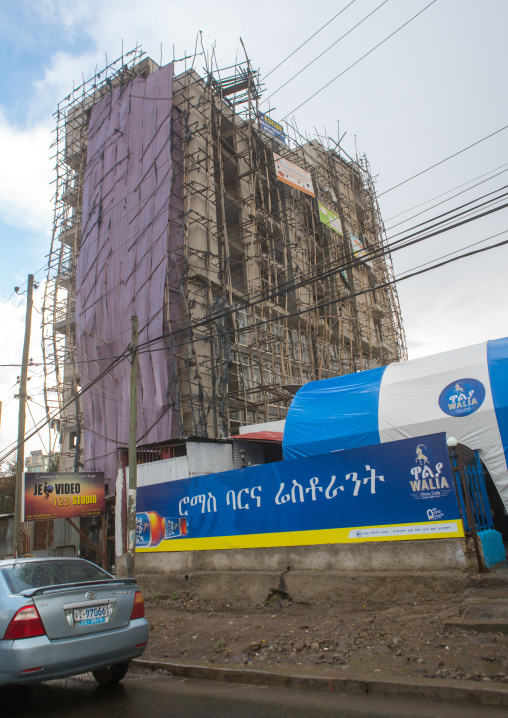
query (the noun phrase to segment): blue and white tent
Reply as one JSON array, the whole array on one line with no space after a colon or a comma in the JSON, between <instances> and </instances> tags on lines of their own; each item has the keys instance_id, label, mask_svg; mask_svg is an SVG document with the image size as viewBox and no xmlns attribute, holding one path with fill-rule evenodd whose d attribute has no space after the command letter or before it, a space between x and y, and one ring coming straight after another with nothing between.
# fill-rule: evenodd
<instances>
[{"instance_id":1,"label":"blue and white tent","mask_svg":"<svg viewBox=\"0 0 508 718\"><path fill-rule=\"evenodd\" d=\"M508 337L405 362L395 363L381 368L308 383L297 392L289 409L284 430L283 447L285 459L292 459L327 453L331 451L399 440L443 431L473 449L477 448L508 510Z\"/></svg>"}]
</instances>

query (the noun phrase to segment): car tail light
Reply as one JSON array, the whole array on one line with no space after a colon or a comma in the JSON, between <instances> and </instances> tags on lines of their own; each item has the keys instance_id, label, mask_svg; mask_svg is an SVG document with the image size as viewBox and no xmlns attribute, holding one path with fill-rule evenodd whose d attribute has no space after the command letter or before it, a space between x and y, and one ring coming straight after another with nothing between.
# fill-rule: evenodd
<instances>
[{"instance_id":1,"label":"car tail light","mask_svg":"<svg viewBox=\"0 0 508 718\"><path fill-rule=\"evenodd\" d=\"M14 640L45 635L46 632L38 612L35 606L27 606L18 610L10 622L4 636L4 640Z\"/></svg>"},{"instance_id":2,"label":"car tail light","mask_svg":"<svg viewBox=\"0 0 508 718\"><path fill-rule=\"evenodd\" d=\"M130 619L131 620L139 618L143 618L145 615L144 600L141 591L136 591L135 594L134 603Z\"/></svg>"}]
</instances>

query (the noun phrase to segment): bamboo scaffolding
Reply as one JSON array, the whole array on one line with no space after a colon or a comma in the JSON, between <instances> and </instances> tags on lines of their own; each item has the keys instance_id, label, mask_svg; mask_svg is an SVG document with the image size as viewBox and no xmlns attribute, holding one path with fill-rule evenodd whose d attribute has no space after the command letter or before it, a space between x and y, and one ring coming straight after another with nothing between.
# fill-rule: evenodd
<instances>
[{"instance_id":1,"label":"bamboo scaffolding","mask_svg":"<svg viewBox=\"0 0 508 718\"><path fill-rule=\"evenodd\" d=\"M367 369L408 358L396 286L355 297L349 296L394 278L389 253L368 263L355 261L350 236L359 237L369 249L387 250L384 229L367 158L356 163L345 159L326 139L307 140L289 126L285 144L260 132L257 107L263 88L248 59L222 71L208 67L202 78L194 68L175 76L173 83L174 104L179 120L174 122L174 140L182 159L174 159L172 181L181 187L184 209L179 227L168 226L168 237L181 233L180 247L168 253L165 320L168 329L182 328L215 312L236 310L203 328L190 329L171 342L164 358L169 364L179 436L227 437L242 425L284 418L293 394L288 387L349 372ZM90 106L114 85L158 69L138 47L72 92L57 109L55 134L56 180L54 223L43 312L47 412L61 406L79 383L73 328L76 267L79 253L83 178L86 165L87 126ZM276 179L273 152L311 172L316 199ZM82 448L69 445L69 438L83 420L80 410L62 415L62 457L68 465L82 461ZM317 199L339 215L343 229L342 236L320 221ZM316 281L278 294L278 288L310 277ZM320 279L322 271L348 264L347 270ZM252 300L265 296L265 300L253 305ZM284 318L304 309L307 313ZM319 308L334 298L337 303Z\"/></svg>"}]
</instances>

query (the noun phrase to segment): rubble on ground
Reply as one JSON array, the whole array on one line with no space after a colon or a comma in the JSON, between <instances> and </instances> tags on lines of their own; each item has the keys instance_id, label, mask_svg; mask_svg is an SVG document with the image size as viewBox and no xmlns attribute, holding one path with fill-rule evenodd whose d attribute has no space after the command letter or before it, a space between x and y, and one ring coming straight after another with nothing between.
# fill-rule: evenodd
<instances>
[{"instance_id":1,"label":"rubble on ground","mask_svg":"<svg viewBox=\"0 0 508 718\"><path fill-rule=\"evenodd\" d=\"M364 599L360 605L352 597L348 603L334 601L328 605L293 602L287 599L274 599L245 611L232 604L218 603L195 597L159 594L146 600L146 612L151 629L149 646L143 657L154 660L195 660L242 666L303 665L325 664L344 671L378 674L508 683L508 635L445 627L445 621L460 614L463 595L440 594L429 597L415 593L414 598L394 605L386 601ZM498 592L494 597L506 597L506 592Z\"/></svg>"}]
</instances>

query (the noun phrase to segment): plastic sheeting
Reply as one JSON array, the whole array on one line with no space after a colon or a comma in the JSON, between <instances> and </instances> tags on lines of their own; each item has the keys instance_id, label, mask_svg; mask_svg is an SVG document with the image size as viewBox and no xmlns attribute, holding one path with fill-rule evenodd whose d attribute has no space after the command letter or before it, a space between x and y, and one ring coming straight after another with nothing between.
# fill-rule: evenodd
<instances>
[{"instance_id":1,"label":"plastic sheeting","mask_svg":"<svg viewBox=\"0 0 508 718\"><path fill-rule=\"evenodd\" d=\"M478 449L507 508L508 502L508 337L410 361L392 364L386 367L305 384L296 394L289 410L284 431L283 450L286 459L306 457L353 447L399 440L444 431L472 449Z\"/></svg>"},{"instance_id":2,"label":"plastic sheeting","mask_svg":"<svg viewBox=\"0 0 508 718\"><path fill-rule=\"evenodd\" d=\"M168 254L181 241L178 226L182 210L173 178L172 121L175 111L172 102L173 65L169 65L145 78L138 77L129 83L115 88L92 107L89 126L87 164L83 190L82 241L77 263L76 334L80 377L83 385L92 380L129 346L131 339L131 316L138 315L139 343L161 336L164 330L164 291L168 265ZM104 471L106 478L114 478L117 472L117 446L127 446L129 437L129 401L130 361L124 360L83 396L85 470ZM171 404L168 353L160 350L164 345L160 342L151 345L152 352L139 353L138 410L138 441L145 444L170 439L175 434Z\"/></svg>"}]
</instances>

